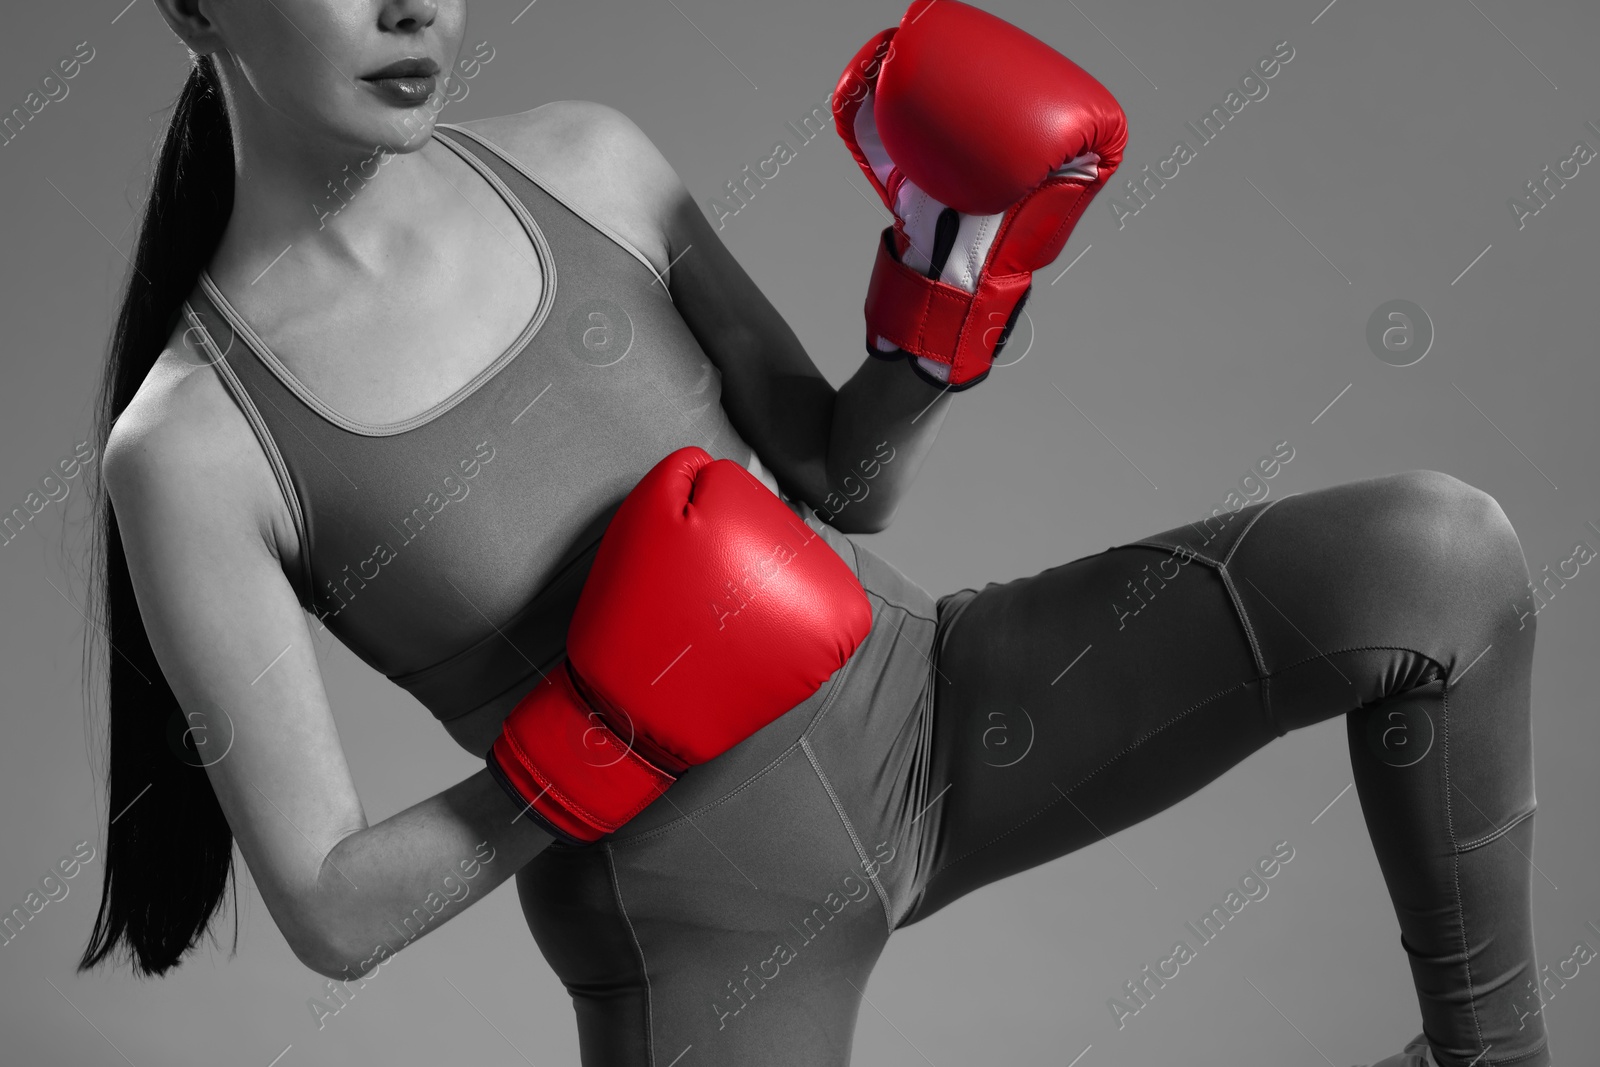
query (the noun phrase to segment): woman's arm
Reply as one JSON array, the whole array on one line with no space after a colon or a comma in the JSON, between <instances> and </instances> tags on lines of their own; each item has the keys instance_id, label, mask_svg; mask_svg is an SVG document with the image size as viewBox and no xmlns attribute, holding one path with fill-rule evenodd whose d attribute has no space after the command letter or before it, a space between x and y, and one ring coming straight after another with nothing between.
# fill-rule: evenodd
<instances>
[{"instance_id":1,"label":"woman's arm","mask_svg":"<svg viewBox=\"0 0 1600 1067\"><path fill-rule=\"evenodd\" d=\"M840 531L848 533L876 533L887 527L931 447L949 405L950 391L933 387L911 372L905 362L865 358L862 366L833 396L823 496L800 494ZM746 371L747 389L758 394L773 386L752 369ZM765 400L781 407L781 396ZM710 228L701 215L701 225Z\"/></svg>"},{"instance_id":2,"label":"woman's arm","mask_svg":"<svg viewBox=\"0 0 1600 1067\"><path fill-rule=\"evenodd\" d=\"M676 307L722 375L723 403L731 422L774 473L785 490L804 499L844 532L875 533L887 526L930 449L952 395L925 382L900 361L892 362L865 357L855 374L836 391L821 374L788 324L727 249L668 163L657 154L650 163L665 201L661 223L671 267L670 286ZM637 154L645 158L648 143L639 132Z\"/></svg>"},{"instance_id":3,"label":"woman's arm","mask_svg":"<svg viewBox=\"0 0 1600 1067\"><path fill-rule=\"evenodd\" d=\"M836 391L821 374L790 327L725 246L670 164L635 125L619 114L605 126L609 135L623 141L638 163L638 175L651 183L671 271L669 281L676 307L722 375L723 405L736 429L774 471L784 489L804 499L844 532L875 533L887 526L930 449L952 394L925 382L900 361L890 362L866 357L854 375ZM842 310L855 316L857 333L865 336L858 306ZM854 249L865 258L872 245Z\"/></svg>"},{"instance_id":4,"label":"woman's arm","mask_svg":"<svg viewBox=\"0 0 1600 1067\"><path fill-rule=\"evenodd\" d=\"M103 463L143 620L154 651L196 737L220 804L270 913L299 959L321 975L350 978L446 920L507 878L551 840L525 818L484 771L375 825L370 826L354 787L324 690L306 619L284 574L279 547L297 550L288 515L264 455L211 368L196 366L179 345L167 352L110 435Z\"/></svg>"},{"instance_id":5,"label":"woman's arm","mask_svg":"<svg viewBox=\"0 0 1600 1067\"><path fill-rule=\"evenodd\" d=\"M582 101L558 101L522 114L474 123L474 128L536 166L553 156L570 183L563 192L587 201L632 239L667 277L676 308L722 375L723 406L736 429L775 474L784 490L805 500L845 532L875 532L886 527L930 448L951 394L923 381L902 363L869 359L836 391L817 368L790 327L723 244L669 162L631 120L610 106ZM858 305L843 311L854 316L864 338ZM873 245L854 250L868 258Z\"/></svg>"}]
</instances>

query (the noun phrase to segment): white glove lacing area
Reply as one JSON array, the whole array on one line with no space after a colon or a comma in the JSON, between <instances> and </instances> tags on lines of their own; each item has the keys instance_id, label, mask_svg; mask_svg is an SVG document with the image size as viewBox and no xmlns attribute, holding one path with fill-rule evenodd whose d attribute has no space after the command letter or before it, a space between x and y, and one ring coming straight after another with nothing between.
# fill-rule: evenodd
<instances>
[{"instance_id":1,"label":"white glove lacing area","mask_svg":"<svg viewBox=\"0 0 1600 1067\"><path fill-rule=\"evenodd\" d=\"M989 215L958 214L959 223L956 239L939 273L938 280L970 292L976 292L978 278L1005 212ZM902 220L909 247L901 259L907 266L926 274L930 265L938 219L946 207L906 178L895 196L894 214ZM858 109L854 121L855 138L879 182L887 189L896 166L883 146L874 118L875 88L868 93ZM1071 160L1052 171L1048 177L1073 177L1092 182L1098 175L1099 155L1090 151ZM923 370L941 382L948 382L951 366L925 357L916 357ZM889 353L899 350L896 345L879 335L873 342L878 351Z\"/></svg>"}]
</instances>

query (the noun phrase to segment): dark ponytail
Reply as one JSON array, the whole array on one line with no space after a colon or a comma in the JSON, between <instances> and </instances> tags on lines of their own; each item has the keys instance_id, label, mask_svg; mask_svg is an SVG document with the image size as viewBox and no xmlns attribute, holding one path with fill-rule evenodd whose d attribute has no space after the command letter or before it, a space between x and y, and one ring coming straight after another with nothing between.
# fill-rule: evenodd
<instances>
[{"instance_id":1,"label":"dark ponytail","mask_svg":"<svg viewBox=\"0 0 1600 1067\"><path fill-rule=\"evenodd\" d=\"M94 487L96 565L91 578L91 611L98 624L88 635L91 662L104 656L110 722L107 833L102 897L92 934L79 963L80 971L124 954L139 975L162 975L202 940L228 889L232 870L232 835L182 718L178 703L153 654L135 597L114 511L101 480ZM183 87L162 142L98 397L96 431L101 455L111 429L165 348L179 310L220 241L233 205L234 162L230 124L211 57L199 57Z\"/></svg>"}]
</instances>

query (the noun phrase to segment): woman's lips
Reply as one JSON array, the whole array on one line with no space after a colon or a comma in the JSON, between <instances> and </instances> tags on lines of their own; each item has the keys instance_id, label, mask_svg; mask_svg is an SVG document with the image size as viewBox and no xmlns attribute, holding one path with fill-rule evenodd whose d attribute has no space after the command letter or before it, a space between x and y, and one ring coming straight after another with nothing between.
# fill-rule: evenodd
<instances>
[{"instance_id":1,"label":"woman's lips","mask_svg":"<svg viewBox=\"0 0 1600 1067\"><path fill-rule=\"evenodd\" d=\"M360 79L383 99L395 107L413 108L426 102L433 94L437 81L437 75L427 75L395 76Z\"/></svg>"}]
</instances>

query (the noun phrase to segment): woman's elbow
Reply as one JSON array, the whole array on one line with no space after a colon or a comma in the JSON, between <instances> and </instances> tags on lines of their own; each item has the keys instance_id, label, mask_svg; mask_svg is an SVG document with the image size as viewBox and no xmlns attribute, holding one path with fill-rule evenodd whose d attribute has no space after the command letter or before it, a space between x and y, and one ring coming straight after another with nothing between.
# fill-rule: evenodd
<instances>
[{"instance_id":1,"label":"woman's elbow","mask_svg":"<svg viewBox=\"0 0 1600 1067\"><path fill-rule=\"evenodd\" d=\"M310 941L303 939L291 940L290 944L297 958L304 966L323 977L340 980L350 980L364 977L377 967L391 950L380 952L371 945L355 946L336 938L323 938Z\"/></svg>"},{"instance_id":2,"label":"woman's elbow","mask_svg":"<svg viewBox=\"0 0 1600 1067\"><path fill-rule=\"evenodd\" d=\"M346 980L366 974L374 961L363 962L363 957L372 954L373 946L355 944L350 935L350 924L319 913L320 909L310 905L296 906L294 915L279 918L277 924L295 957L307 968L324 977Z\"/></svg>"},{"instance_id":3,"label":"woman's elbow","mask_svg":"<svg viewBox=\"0 0 1600 1067\"><path fill-rule=\"evenodd\" d=\"M313 933L302 930L292 932L284 930L284 936L295 956L305 967L324 977L338 979L347 979L358 976L358 958L353 961L351 955L335 936L328 933Z\"/></svg>"}]
</instances>

